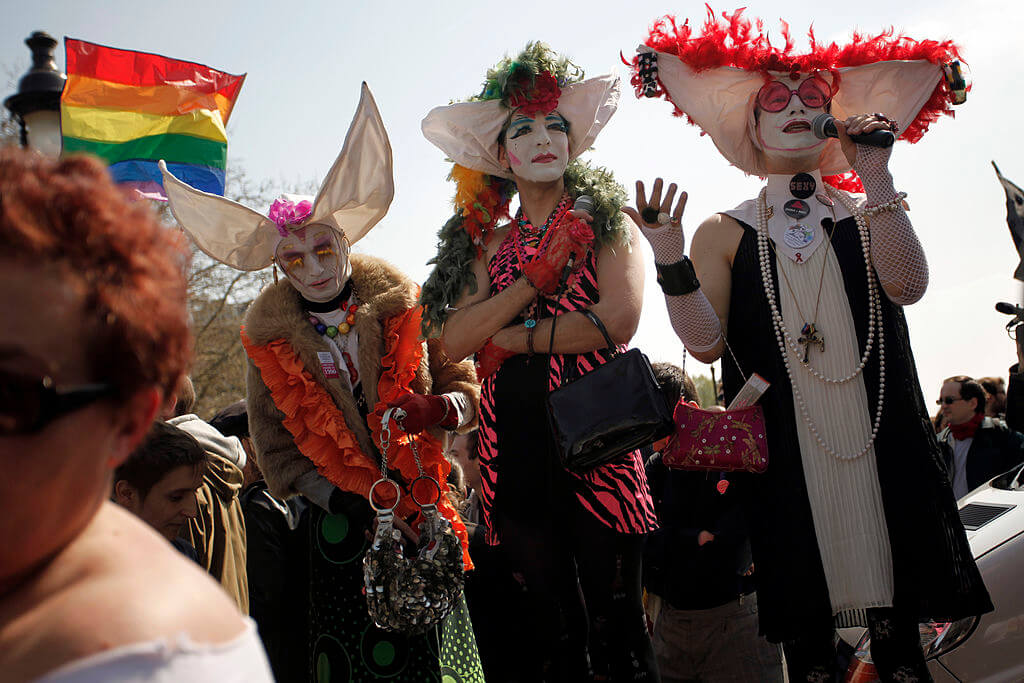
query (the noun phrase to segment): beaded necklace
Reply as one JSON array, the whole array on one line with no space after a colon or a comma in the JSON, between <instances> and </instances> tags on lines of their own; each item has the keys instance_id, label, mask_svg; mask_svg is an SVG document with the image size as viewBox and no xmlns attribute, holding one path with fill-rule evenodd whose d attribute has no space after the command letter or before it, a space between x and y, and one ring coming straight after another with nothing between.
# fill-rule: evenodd
<instances>
[{"instance_id":1,"label":"beaded necklace","mask_svg":"<svg viewBox=\"0 0 1024 683\"><path fill-rule=\"evenodd\" d=\"M360 306L352 299L341 304L338 310L347 311L346 319L336 326L326 324L316 315L310 313L308 320L318 334L327 338L329 342L337 347L346 365L352 387L357 384L359 375L354 363L347 349L348 334L355 321L355 314ZM346 348L342 348L336 340L341 334Z\"/></svg>"},{"instance_id":2,"label":"beaded necklace","mask_svg":"<svg viewBox=\"0 0 1024 683\"><path fill-rule=\"evenodd\" d=\"M778 307L776 294L770 268L770 253L768 243L766 196L767 188L761 189L757 204L757 236L759 259L763 285L771 312L775 334L789 380L803 420L810 430L821 448L832 457L841 460L851 460L861 457L869 451L877 437L883 410L885 379L884 345L881 302L872 270L870 254L870 236L867 225L867 218L846 195L827 185L826 190L833 199L838 199L855 219L858 229L867 273L868 306L869 310L868 333L864 352L856 368L845 378L829 378L808 364L800 364L816 379L827 384L841 385L850 382L863 372L873 347L876 333L878 338L879 381L876 408L871 434L863 448L855 454L840 454L824 441L809 413L805 400L794 380L787 347L797 356L801 351L788 331Z\"/></svg>"},{"instance_id":3,"label":"beaded necklace","mask_svg":"<svg viewBox=\"0 0 1024 683\"><path fill-rule=\"evenodd\" d=\"M541 227L535 227L526 219L521 205L516 213L512 236L521 270L527 262L522 249L523 243L529 244L533 242L537 242L538 253L542 246L546 244L552 233L547 229L553 224L557 224L571 207L568 193L564 193L558 204Z\"/></svg>"},{"instance_id":4,"label":"beaded necklace","mask_svg":"<svg viewBox=\"0 0 1024 683\"><path fill-rule=\"evenodd\" d=\"M543 226L539 228L535 228L525 219L521 205L516 215L516 222L511 231L509 236L514 246L520 273L524 272L525 266L529 262L522 247L524 242L528 244L532 241L537 241L534 258L543 251L554 232L548 229L553 224L558 224L562 218L571 208L570 199L568 193L564 193L558 204L548 217ZM539 300L535 297L528 308L525 314L524 326L531 331L536 326L539 315Z\"/></svg>"}]
</instances>

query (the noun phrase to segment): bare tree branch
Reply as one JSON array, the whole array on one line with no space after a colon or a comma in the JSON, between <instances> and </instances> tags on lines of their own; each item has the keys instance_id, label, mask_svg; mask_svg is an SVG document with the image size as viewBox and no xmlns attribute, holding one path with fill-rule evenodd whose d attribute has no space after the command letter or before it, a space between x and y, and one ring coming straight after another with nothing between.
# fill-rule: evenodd
<instances>
[{"instance_id":1,"label":"bare tree branch","mask_svg":"<svg viewBox=\"0 0 1024 683\"><path fill-rule=\"evenodd\" d=\"M240 281L249 274L245 271L239 271L232 279L220 297L216 308L201 329L195 336L197 347L204 335L210 327L219 317L227 303L233 289Z\"/></svg>"}]
</instances>

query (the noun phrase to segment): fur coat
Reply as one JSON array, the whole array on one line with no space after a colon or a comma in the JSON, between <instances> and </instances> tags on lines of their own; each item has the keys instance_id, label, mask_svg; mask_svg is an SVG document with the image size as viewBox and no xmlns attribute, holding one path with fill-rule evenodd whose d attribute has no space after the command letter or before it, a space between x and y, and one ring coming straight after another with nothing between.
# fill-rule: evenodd
<instances>
[{"instance_id":1,"label":"fur coat","mask_svg":"<svg viewBox=\"0 0 1024 683\"><path fill-rule=\"evenodd\" d=\"M363 452L374 459L380 457L353 396L342 379L325 377L316 353L330 349L309 322L299 294L288 280L283 280L266 288L253 303L246 315L245 332L256 346L285 338L315 381L325 388L342 414ZM353 288L362 302L356 312L353 327L358 335L358 360L364 396L371 412L378 399L378 384L384 352L382 322L417 305L418 286L400 271L384 260L363 254L351 254ZM276 407L257 367L250 360L247 378L247 401L250 429L258 464L272 493L282 499L298 494L295 480L316 467L298 450L291 435L281 422L284 416ZM410 388L420 394L460 392L467 396L474 413L473 421L459 429L464 432L475 429L479 407L479 387L472 361L454 362L445 355L437 339L424 341L426 349L418 372Z\"/></svg>"}]
</instances>

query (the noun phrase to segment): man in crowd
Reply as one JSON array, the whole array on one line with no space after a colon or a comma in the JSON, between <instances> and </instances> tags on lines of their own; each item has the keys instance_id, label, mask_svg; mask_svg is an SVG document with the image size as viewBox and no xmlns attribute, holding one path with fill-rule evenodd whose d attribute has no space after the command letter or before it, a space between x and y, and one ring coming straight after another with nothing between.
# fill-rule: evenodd
<instances>
[{"instance_id":1,"label":"man in crowd","mask_svg":"<svg viewBox=\"0 0 1024 683\"><path fill-rule=\"evenodd\" d=\"M152 427L145 440L115 471L112 497L117 503L137 516L166 538L183 554L198 562L195 549L178 535L187 521L196 519L197 513L197 492L206 468L206 455L199 443L187 433L169 424L157 421Z\"/></svg>"},{"instance_id":2,"label":"man in crowd","mask_svg":"<svg viewBox=\"0 0 1024 683\"><path fill-rule=\"evenodd\" d=\"M246 530L239 497L243 482L242 468L246 465L246 454L238 438L225 436L192 412L195 394L191 381L186 377L176 396L175 415L167 422L188 433L197 440L208 457L208 466L203 474L198 496L198 514L189 519L182 536L196 549L200 564L222 585L244 615L249 613L248 589L246 571Z\"/></svg>"},{"instance_id":3,"label":"man in crowd","mask_svg":"<svg viewBox=\"0 0 1024 683\"><path fill-rule=\"evenodd\" d=\"M1004 421L985 416L986 392L978 382L967 376L957 375L944 380L938 403L948 426L938 436L943 447L945 463L952 483L954 494L958 499L995 476L1004 472L1024 460L1024 435L1012 429Z\"/></svg>"},{"instance_id":4,"label":"man in crowd","mask_svg":"<svg viewBox=\"0 0 1024 683\"><path fill-rule=\"evenodd\" d=\"M978 379L978 383L982 385L986 393L985 412L985 416L1001 419L1005 419L1007 397L1005 383L1001 377L983 377Z\"/></svg>"},{"instance_id":5,"label":"man in crowd","mask_svg":"<svg viewBox=\"0 0 1024 683\"><path fill-rule=\"evenodd\" d=\"M310 538L308 500L299 494L284 501L271 494L254 458L248 420L247 402L243 399L222 409L210 421L210 425L227 437L237 437L249 457L244 465L245 485L239 498L246 528L246 563L250 615L256 622L276 680L280 683L307 680L306 646L309 613L308 558Z\"/></svg>"}]
</instances>

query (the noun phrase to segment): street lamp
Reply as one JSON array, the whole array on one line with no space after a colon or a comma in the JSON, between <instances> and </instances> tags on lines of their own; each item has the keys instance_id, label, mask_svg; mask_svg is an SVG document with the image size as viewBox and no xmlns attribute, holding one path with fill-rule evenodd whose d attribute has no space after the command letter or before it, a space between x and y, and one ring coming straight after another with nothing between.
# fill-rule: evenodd
<instances>
[{"instance_id":1,"label":"street lamp","mask_svg":"<svg viewBox=\"0 0 1024 683\"><path fill-rule=\"evenodd\" d=\"M33 67L20 79L17 93L4 99L5 106L19 122L21 134L21 146L39 151L49 157L55 158L60 155L62 144L60 122L60 98L67 77L57 68L53 52L59 42L45 32L37 31L24 41L32 53Z\"/></svg>"}]
</instances>

